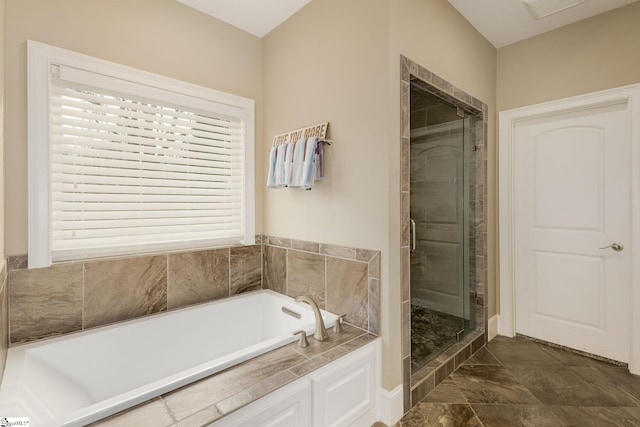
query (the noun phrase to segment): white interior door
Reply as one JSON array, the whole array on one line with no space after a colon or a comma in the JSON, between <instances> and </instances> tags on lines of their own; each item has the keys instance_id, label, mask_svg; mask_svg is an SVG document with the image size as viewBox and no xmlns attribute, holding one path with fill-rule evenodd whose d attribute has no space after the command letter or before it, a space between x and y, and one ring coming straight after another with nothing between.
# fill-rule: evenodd
<instances>
[{"instance_id":1,"label":"white interior door","mask_svg":"<svg viewBox=\"0 0 640 427\"><path fill-rule=\"evenodd\" d=\"M630 146L628 114L625 103L620 103L549 115L539 118L516 122L514 130L514 250L515 330L519 333L623 362L629 362L629 326L631 285L630 216ZM617 250L609 245L620 244Z\"/></svg>"}]
</instances>

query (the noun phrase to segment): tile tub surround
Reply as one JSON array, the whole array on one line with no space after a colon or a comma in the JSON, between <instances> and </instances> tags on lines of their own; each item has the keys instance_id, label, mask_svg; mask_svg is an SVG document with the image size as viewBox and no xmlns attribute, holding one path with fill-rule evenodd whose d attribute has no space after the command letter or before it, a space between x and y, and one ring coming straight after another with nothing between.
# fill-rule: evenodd
<instances>
[{"instance_id":1,"label":"tile tub surround","mask_svg":"<svg viewBox=\"0 0 640 427\"><path fill-rule=\"evenodd\" d=\"M410 342L410 315L403 316L403 371L404 407L405 413L440 382L450 374L457 364L461 363L478 349L486 342L487 318L486 284L487 276L486 257L487 251L485 219L486 215L486 173L488 133L488 106L408 58L401 56L400 60L401 76L401 134L399 140L399 149L401 153L401 184L399 189L401 196L401 224L402 228L401 249L401 271L402 303L405 311L410 308L410 261L409 250L410 180L410 88L412 83L454 105L459 106L475 115L476 119L474 132L475 138L475 198L472 202L475 209L475 218L472 225L475 229L475 276L471 279L469 300L475 302L476 330L448 349L428 365L416 372L410 372L411 361Z\"/></svg>"},{"instance_id":2,"label":"tile tub surround","mask_svg":"<svg viewBox=\"0 0 640 427\"><path fill-rule=\"evenodd\" d=\"M187 427L206 425L247 405L273 391L355 350L372 341L378 337L361 329L346 324L344 331L336 335L332 329L328 331L329 340L321 342L309 337L309 348L300 348L295 342L174 391L170 392L136 407L90 425L104 427L140 425Z\"/></svg>"},{"instance_id":3,"label":"tile tub surround","mask_svg":"<svg viewBox=\"0 0 640 427\"><path fill-rule=\"evenodd\" d=\"M295 298L300 295L310 295L320 307L336 314L346 314L345 321L377 335L379 334L380 256L380 252L376 251L321 243L303 241L271 236L264 236L263 240L264 268L264 288L271 289Z\"/></svg>"},{"instance_id":4,"label":"tile tub surround","mask_svg":"<svg viewBox=\"0 0 640 427\"><path fill-rule=\"evenodd\" d=\"M7 264L9 268L5 292L8 299L9 337L10 343L17 344L73 332L218 299L265 287L293 297L308 293L325 309L347 315L346 321L375 334L379 332L380 252L312 242L256 236L256 245L91 261L56 264L47 268L27 270L27 256L9 257Z\"/></svg>"},{"instance_id":5,"label":"tile tub surround","mask_svg":"<svg viewBox=\"0 0 640 427\"><path fill-rule=\"evenodd\" d=\"M26 257L10 257L8 278L9 320L9 339L12 344L21 343L95 327L217 299L260 288L262 284L262 251L261 238L257 238L257 245L248 246L103 260L55 264L47 268L26 270Z\"/></svg>"}]
</instances>

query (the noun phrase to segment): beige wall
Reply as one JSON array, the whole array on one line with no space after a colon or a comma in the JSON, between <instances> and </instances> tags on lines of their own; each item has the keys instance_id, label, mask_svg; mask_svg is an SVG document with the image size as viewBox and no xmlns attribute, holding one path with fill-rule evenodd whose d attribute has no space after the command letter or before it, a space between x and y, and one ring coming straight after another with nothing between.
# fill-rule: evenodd
<instances>
[{"instance_id":1,"label":"beige wall","mask_svg":"<svg viewBox=\"0 0 640 427\"><path fill-rule=\"evenodd\" d=\"M6 25L7 21L6 16L7 0L0 0L0 266L5 258L5 229L4 225L5 219L5 177L4 154L5 150L4 145L5 138L4 113L6 104L5 99L5 51Z\"/></svg>"},{"instance_id":2,"label":"beige wall","mask_svg":"<svg viewBox=\"0 0 640 427\"><path fill-rule=\"evenodd\" d=\"M260 39L172 0L55 0L7 0L6 84L6 173L8 178L6 221L6 249L8 255L22 255L27 253L27 135L26 40L33 40L219 90L255 99L256 103L257 148L256 189L256 231L261 234L262 174L261 150L262 120L262 43Z\"/></svg>"},{"instance_id":3,"label":"beige wall","mask_svg":"<svg viewBox=\"0 0 640 427\"><path fill-rule=\"evenodd\" d=\"M401 383L400 246L400 166L399 123L400 53L428 68L490 106L490 155L494 157L496 50L445 0L315 0L264 38L265 111L265 156L272 137L279 133L326 120L330 121L331 136L335 141L328 153L326 179L309 192L290 190L267 190L264 199L264 231L271 235L382 250L381 331L383 339L383 386L389 390ZM490 185L496 182L492 173Z\"/></svg>"},{"instance_id":4,"label":"beige wall","mask_svg":"<svg viewBox=\"0 0 640 427\"><path fill-rule=\"evenodd\" d=\"M640 83L640 1L632 4L523 41L498 50L498 83L497 98L499 111L636 83Z\"/></svg>"}]
</instances>

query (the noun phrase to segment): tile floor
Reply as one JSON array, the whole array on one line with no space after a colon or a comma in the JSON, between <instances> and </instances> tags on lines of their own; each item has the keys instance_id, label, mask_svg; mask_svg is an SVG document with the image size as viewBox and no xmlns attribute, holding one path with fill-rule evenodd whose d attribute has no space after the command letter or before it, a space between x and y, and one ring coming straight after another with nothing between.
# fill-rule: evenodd
<instances>
[{"instance_id":1,"label":"tile floor","mask_svg":"<svg viewBox=\"0 0 640 427\"><path fill-rule=\"evenodd\" d=\"M571 352L533 342L524 338L514 338L496 337L437 387L422 401L408 412L395 427L460 426L581 426L640 426L640 376L631 375L627 369L578 355Z\"/></svg>"}]
</instances>

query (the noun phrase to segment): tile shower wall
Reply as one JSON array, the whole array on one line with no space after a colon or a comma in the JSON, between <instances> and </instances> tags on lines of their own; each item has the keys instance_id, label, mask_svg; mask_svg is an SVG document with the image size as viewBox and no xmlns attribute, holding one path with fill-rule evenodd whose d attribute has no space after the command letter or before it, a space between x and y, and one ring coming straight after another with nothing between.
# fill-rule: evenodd
<instances>
[{"instance_id":1,"label":"tile shower wall","mask_svg":"<svg viewBox=\"0 0 640 427\"><path fill-rule=\"evenodd\" d=\"M320 307L336 314L346 314L345 321L373 333L379 335L380 252L276 237L264 237L264 288L272 289L293 297L308 295L314 299Z\"/></svg>"},{"instance_id":2,"label":"tile shower wall","mask_svg":"<svg viewBox=\"0 0 640 427\"><path fill-rule=\"evenodd\" d=\"M486 104L457 88L418 64L405 57L401 57L401 136L400 140L401 160L401 210L402 230L401 249L403 336L402 362L405 412L418 402L454 369L486 342L487 321L485 292L487 276L486 257L487 252L485 219L486 215L486 173L487 151L485 147L488 140L488 109ZM472 282L470 288L471 300L475 301L476 331L468 335L460 342L450 347L433 361L417 372L412 373L411 368L410 273L409 230L410 198L410 88L411 82L452 104L473 111L477 118L475 125L475 197L474 203L475 213L475 268L472 273Z\"/></svg>"},{"instance_id":3,"label":"tile shower wall","mask_svg":"<svg viewBox=\"0 0 640 427\"><path fill-rule=\"evenodd\" d=\"M0 288L0 304L10 309L0 310L0 339L15 344L78 331L222 298L256 289L267 288L295 297L302 294L311 295L322 307L340 314L346 313L348 322L377 334L379 327L380 252L307 242L258 236L254 246L236 247L117 259L58 264L47 268L27 270L26 256L10 257L8 261L9 270L6 285Z\"/></svg>"},{"instance_id":4,"label":"tile shower wall","mask_svg":"<svg viewBox=\"0 0 640 427\"><path fill-rule=\"evenodd\" d=\"M47 268L26 270L26 257L11 257L9 262L8 287L9 311L9 337L11 343L19 343L82 330L178 308L197 303L205 302L260 288L262 284L262 251L261 238L257 238L257 245L250 246L95 261L59 264Z\"/></svg>"},{"instance_id":5,"label":"tile shower wall","mask_svg":"<svg viewBox=\"0 0 640 427\"><path fill-rule=\"evenodd\" d=\"M9 328L8 301L7 270L7 266L5 262L0 273L0 383L2 378L6 360L7 351L9 344L8 330Z\"/></svg>"}]
</instances>

